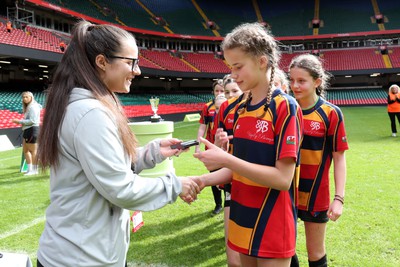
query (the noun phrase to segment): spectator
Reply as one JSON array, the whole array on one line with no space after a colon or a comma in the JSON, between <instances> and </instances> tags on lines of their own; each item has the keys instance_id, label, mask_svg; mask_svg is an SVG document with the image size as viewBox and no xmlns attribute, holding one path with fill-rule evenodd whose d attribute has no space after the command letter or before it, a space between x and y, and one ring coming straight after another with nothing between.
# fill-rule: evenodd
<instances>
[{"instance_id":1,"label":"spectator","mask_svg":"<svg viewBox=\"0 0 400 267\"><path fill-rule=\"evenodd\" d=\"M63 52L64 52L66 48L66 45L64 41L62 41L59 43L59 47L62 53Z\"/></svg>"},{"instance_id":2,"label":"spectator","mask_svg":"<svg viewBox=\"0 0 400 267\"><path fill-rule=\"evenodd\" d=\"M6 26L7 32L10 33L11 33L13 28L12 23L11 21L7 21Z\"/></svg>"},{"instance_id":3,"label":"spectator","mask_svg":"<svg viewBox=\"0 0 400 267\"><path fill-rule=\"evenodd\" d=\"M392 137L396 137L397 135L396 120L396 116L399 123L400 125L400 92L398 84L394 84L389 87L389 90L387 100L388 104L387 105L388 113L391 123Z\"/></svg>"},{"instance_id":4,"label":"spectator","mask_svg":"<svg viewBox=\"0 0 400 267\"><path fill-rule=\"evenodd\" d=\"M40 121L40 114L42 106L36 102L32 93L28 91L22 93L22 101L24 117L22 120L16 119L11 120L15 123L22 125L23 137L23 151L26 162L28 168L25 175L34 175L38 174L37 151L37 141L39 133Z\"/></svg>"}]
</instances>

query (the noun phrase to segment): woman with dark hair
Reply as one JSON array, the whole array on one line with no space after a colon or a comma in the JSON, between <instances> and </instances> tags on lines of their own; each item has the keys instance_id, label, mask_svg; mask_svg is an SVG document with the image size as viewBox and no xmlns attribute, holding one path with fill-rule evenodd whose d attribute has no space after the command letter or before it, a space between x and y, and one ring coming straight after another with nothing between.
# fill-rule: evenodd
<instances>
[{"instance_id":1,"label":"woman with dark hair","mask_svg":"<svg viewBox=\"0 0 400 267\"><path fill-rule=\"evenodd\" d=\"M73 36L54 75L53 82L48 91L45 116L39 138L38 158L43 168L50 167L50 204L46 212L46 224L39 242L38 259L38 266L124 266L129 245L129 210L155 210L175 201L179 195L189 203L194 200L199 189L197 185L189 179L181 179L170 173L158 178L143 178L137 175L145 168L151 168L168 157L181 153L180 149L172 149L170 145L177 144L180 140L173 138L153 141L139 149L134 135L127 124L128 120L115 93L128 93L133 79L141 73L138 64L139 51L134 37L123 29L109 25L96 25L83 21L74 26Z\"/></svg>"}]
</instances>

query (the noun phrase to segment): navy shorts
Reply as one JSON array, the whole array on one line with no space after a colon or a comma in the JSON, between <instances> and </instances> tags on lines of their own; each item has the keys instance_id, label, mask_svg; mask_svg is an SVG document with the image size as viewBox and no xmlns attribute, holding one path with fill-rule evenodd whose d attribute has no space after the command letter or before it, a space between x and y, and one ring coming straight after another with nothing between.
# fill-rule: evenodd
<instances>
[{"instance_id":1,"label":"navy shorts","mask_svg":"<svg viewBox=\"0 0 400 267\"><path fill-rule=\"evenodd\" d=\"M37 141L39 133L39 127L37 126L33 126L29 128L28 128L23 131L23 137L25 141L25 143L29 143L33 144L37 143Z\"/></svg>"},{"instance_id":2,"label":"navy shorts","mask_svg":"<svg viewBox=\"0 0 400 267\"><path fill-rule=\"evenodd\" d=\"M326 223L330 220L329 219L327 215L327 211L312 212L308 211L298 210L298 218L305 222L322 223Z\"/></svg>"}]
</instances>

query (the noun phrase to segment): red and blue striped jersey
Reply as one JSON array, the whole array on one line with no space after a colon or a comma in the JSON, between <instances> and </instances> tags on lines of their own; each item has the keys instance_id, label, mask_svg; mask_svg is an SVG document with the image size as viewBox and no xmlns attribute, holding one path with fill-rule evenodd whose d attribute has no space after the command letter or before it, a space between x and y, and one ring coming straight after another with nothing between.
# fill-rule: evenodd
<instances>
[{"instance_id":1,"label":"red and blue striped jersey","mask_svg":"<svg viewBox=\"0 0 400 267\"><path fill-rule=\"evenodd\" d=\"M329 185L329 171L331 164L333 152L348 150L348 145L342 112L338 107L328 102L321 97L314 107L307 110L303 110L304 135L301 147L301 157L298 209L312 212L328 210L330 202Z\"/></svg>"},{"instance_id":2,"label":"red and blue striped jersey","mask_svg":"<svg viewBox=\"0 0 400 267\"><path fill-rule=\"evenodd\" d=\"M213 142L213 139L211 131L212 131L212 126L214 118L216 111L215 107L214 100L207 103L203 106L203 108L199 122L201 124L203 124L207 125L205 138L209 141Z\"/></svg>"},{"instance_id":3,"label":"red and blue striped jersey","mask_svg":"<svg viewBox=\"0 0 400 267\"><path fill-rule=\"evenodd\" d=\"M256 183L249 179L234 172L232 182L230 219L229 224L228 245L234 250L247 255L258 257L284 258L293 256L295 252L296 234L296 205L298 174L299 169L297 167L291 187L288 191L277 190ZM284 93L280 90L275 90L270 104L264 116L259 118L264 112L264 101L254 106L248 104L244 112L240 114L236 111L235 116L233 146L233 154L237 157L252 163L274 167L277 160L285 158L292 158L299 166L299 153L302 134L302 115L301 110L294 98ZM244 106L245 99L235 108L237 110Z\"/></svg>"}]
</instances>

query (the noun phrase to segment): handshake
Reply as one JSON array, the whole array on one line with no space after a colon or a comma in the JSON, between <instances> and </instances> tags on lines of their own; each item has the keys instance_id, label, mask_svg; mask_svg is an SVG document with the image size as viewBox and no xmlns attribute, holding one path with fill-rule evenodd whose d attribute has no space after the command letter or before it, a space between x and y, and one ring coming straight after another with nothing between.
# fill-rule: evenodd
<instances>
[{"instance_id":1,"label":"handshake","mask_svg":"<svg viewBox=\"0 0 400 267\"><path fill-rule=\"evenodd\" d=\"M226 169L221 172L215 172L204 174L200 176L181 177L182 190L179 197L184 201L189 204L196 200L198 195L204 187L214 185L230 183L232 175L231 171ZM204 138L200 138L200 141L206 145L207 149L208 150L196 152L192 155L202 162L206 168L210 171L218 170L224 167L230 167L225 165L225 161L230 154L223 149L211 143ZM178 156L183 152L188 151L188 148L192 146L198 146L200 142L194 140L183 142L176 139L165 143L161 143L161 151L164 156L169 156L173 155Z\"/></svg>"},{"instance_id":2,"label":"handshake","mask_svg":"<svg viewBox=\"0 0 400 267\"><path fill-rule=\"evenodd\" d=\"M195 176L193 177L181 178L182 187L182 191L180 195L179 195L182 200L189 204L190 204L197 199L197 196L205 186L204 182L202 181L200 176Z\"/></svg>"}]
</instances>

